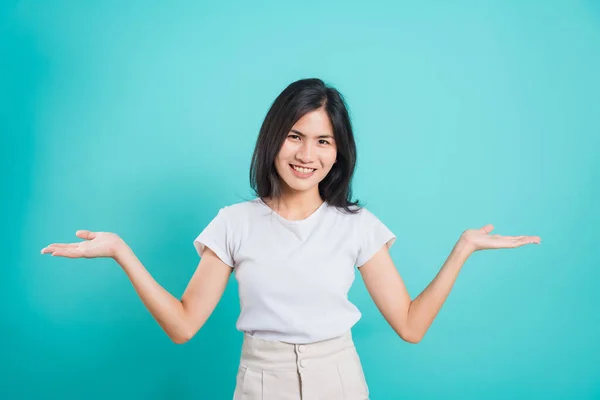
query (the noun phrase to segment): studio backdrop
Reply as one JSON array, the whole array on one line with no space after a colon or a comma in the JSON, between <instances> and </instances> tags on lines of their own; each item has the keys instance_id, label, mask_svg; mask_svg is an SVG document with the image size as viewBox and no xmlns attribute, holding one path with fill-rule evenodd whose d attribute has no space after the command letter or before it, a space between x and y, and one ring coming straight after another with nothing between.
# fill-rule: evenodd
<instances>
[{"instance_id":1,"label":"studio backdrop","mask_svg":"<svg viewBox=\"0 0 600 400\"><path fill-rule=\"evenodd\" d=\"M402 341L384 321L358 275L349 296L364 315L353 331L373 399L591 399L600 397L600 315L598 229L600 222L600 6L597 1L519 1L457 2L423 1L324 2L238 1L104 2L8 0L0 6L1 259L0 399L231 399L243 338L234 326L240 309L234 277L207 324L185 345L174 345L147 311L120 267L109 259L75 260L39 255L48 243L77 241L76 229L116 232L126 240L155 279L176 297L180 298L200 259L191 243L221 207L253 198L248 179L251 155L263 118L278 93L296 79L318 77L340 90L348 103L357 139L358 161L353 193L399 237L390 254L413 299L432 280L463 230L491 223L499 235L540 235L543 244L508 250L479 252L467 261L449 297L424 339L416 345Z\"/></svg>"}]
</instances>

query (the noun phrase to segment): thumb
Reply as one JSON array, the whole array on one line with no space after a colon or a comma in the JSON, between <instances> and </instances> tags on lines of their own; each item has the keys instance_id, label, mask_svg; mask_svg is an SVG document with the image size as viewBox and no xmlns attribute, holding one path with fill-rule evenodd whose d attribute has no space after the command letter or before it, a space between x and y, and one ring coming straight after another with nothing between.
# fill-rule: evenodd
<instances>
[{"instance_id":1,"label":"thumb","mask_svg":"<svg viewBox=\"0 0 600 400\"><path fill-rule=\"evenodd\" d=\"M86 230L79 230L76 232L76 236L83 239L91 240L95 238L97 233Z\"/></svg>"},{"instance_id":2,"label":"thumb","mask_svg":"<svg viewBox=\"0 0 600 400\"><path fill-rule=\"evenodd\" d=\"M488 224L479 230L481 233L488 234L494 229L494 226L492 224Z\"/></svg>"}]
</instances>

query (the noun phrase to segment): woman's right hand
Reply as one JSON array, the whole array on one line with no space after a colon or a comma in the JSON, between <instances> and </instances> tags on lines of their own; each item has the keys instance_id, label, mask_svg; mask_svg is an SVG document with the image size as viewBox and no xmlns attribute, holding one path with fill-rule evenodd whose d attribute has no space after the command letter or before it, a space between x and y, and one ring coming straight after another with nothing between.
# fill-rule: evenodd
<instances>
[{"instance_id":1,"label":"woman's right hand","mask_svg":"<svg viewBox=\"0 0 600 400\"><path fill-rule=\"evenodd\" d=\"M86 258L109 257L114 258L117 254L126 244L117 234L108 232L93 232L85 230L80 230L76 232L76 236L87 240L77 243L57 243L51 244L41 250L41 254L51 254L54 256L58 256L70 258Z\"/></svg>"}]
</instances>

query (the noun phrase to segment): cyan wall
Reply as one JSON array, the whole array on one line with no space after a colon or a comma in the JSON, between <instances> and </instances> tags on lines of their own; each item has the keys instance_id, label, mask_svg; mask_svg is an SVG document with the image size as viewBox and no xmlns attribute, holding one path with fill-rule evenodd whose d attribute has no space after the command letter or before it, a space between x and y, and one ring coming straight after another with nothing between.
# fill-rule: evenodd
<instances>
[{"instance_id":1,"label":"cyan wall","mask_svg":"<svg viewBox=\"0 0 600 400\"><path fill-rule=\"evenodd\" d=\"M123 273L111 260L70 260L39 255L41 248L52 242L76 241L76 229L114 231L128 242L152 274L168 291L180 297L199 260L191 242L222 206L251 197L247 176L251 153L263 117L277 94L296 78L319 77L334 85L347 97L356 131L359 159L354 188L357 196L399 236L391 254L413 298L432 280L462 231L492 223L500 235L541 235L542 245L477 253L466 264L452 292L424 340L416 346L404 342L394 334L372 303L359 276L349 296L365 315L353 331L374 399L547 399L600 397L600 347L598 226L600 222L600 3L595 1L385 2L215 2L175 1L86 2L56 1L4 1L0 7L0 151L3 260L0 269L0 294L3 306L0 348L0 397L8 399L231 399L242 338L234 327L239 309L236 283L233 278L211 319L189 344L173 345L146 310Z\"/></svg>"}]
</instances>

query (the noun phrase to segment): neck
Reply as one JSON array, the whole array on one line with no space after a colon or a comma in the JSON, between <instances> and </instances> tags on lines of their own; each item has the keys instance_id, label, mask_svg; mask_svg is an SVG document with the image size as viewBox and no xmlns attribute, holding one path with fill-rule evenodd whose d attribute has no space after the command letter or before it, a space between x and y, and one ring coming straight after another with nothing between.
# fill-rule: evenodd
<instances>
[{"instance_id":1,"label":"neck","mask_svg":"<svg viewBox=\"0 0 600 400\"><path fill-rule=\"evenodd\" d=\"M289 193L290 192L282 193L280 197L275 199L265 199L266 203L284 218L291 220L298 220L305 219L316 211L324 202L321 198L317 188L316 192L312 191Z\"/></svg>"}]
</instances>

